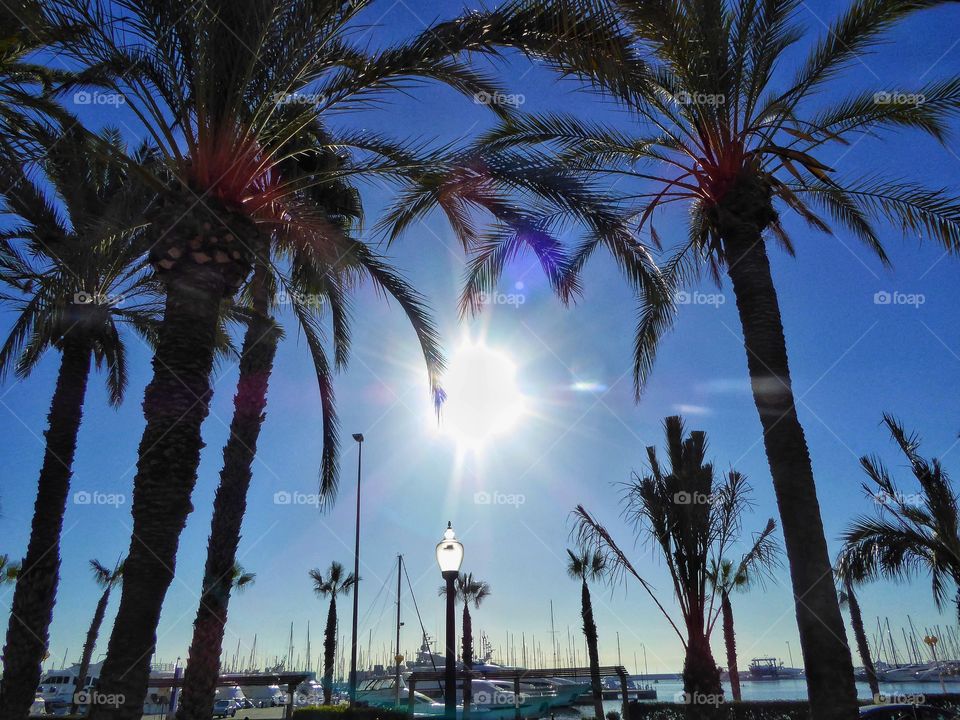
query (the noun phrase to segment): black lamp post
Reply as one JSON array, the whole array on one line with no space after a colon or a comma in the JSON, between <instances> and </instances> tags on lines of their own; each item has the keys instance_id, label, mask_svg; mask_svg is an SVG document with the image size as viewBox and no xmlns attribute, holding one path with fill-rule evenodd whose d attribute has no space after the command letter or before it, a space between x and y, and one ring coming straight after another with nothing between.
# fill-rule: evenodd
<instances>
[{"instance_id":1,"label":"black lamp post","mask_svg":"<svg viewBox=\"0 0 960 720\"><path fill-rule=\"evenodd\" d=\"M349 683L349 698L351 706L355 705L357 688L358 606L359 560L361 492L362 444L365 437L360 433L356 433L351 436L357 442L358 448L356 515L354 575L355 581L353 592L351 651Z\"/></svg>"},{"instance_id":2,"label":"black lamp post","mask_svg":"<svg viewBox=\"0 0 960 720\"><path fill-rule=\"evenodd\" d=\"M457 696L456 685L455 591L454 583L457 578L463 558L463 547L456 537L449 521L442 542L437 544L436 551L437 561L446 584L446 647L445 670L445 715L448 720L455 720Z\"/></svg>"}]
</instances>

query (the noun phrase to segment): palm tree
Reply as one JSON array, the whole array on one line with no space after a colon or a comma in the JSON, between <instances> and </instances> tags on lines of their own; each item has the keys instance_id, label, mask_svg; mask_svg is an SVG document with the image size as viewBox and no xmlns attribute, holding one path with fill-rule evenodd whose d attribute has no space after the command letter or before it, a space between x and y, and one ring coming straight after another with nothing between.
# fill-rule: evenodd
<instances>
[{"instance_id":1,"label":"palm tree","mask_svg":"<svg viewBox=\"0 0 960 720\"><path fill-rule=\"evenodd\" d=\"M358 580L353 573L346 573L343 564L333 560L325 576L318 568L311 569L308 574L314 582L314 592L320 597L329 597L330 601L324 639L324 669L323 682L324 704L330 704L331 700L333 676L337 641L336 637L337 623L336 599L339 594L348 595L351 590Z\"/></svg>"},{"instance_id":2,"label":"palm tree","mask_svg":"<svg viewBox=\"0 0 960 720\"><path fill-rule=\"evenodd\" d=\"M110 595L113 588L122 581L123 567L122 559L112 570L93 558L90 563L96 584L103 589L87 634L76 680L77 692L83 691L87 683L87 675L96 643L109 601ZM71 714L76 714L78 707L75 694L71 707Z\"/></svg>"},{"instance_id":3,"label":"palm tree","mask_svg":"<svg viewBox=\"0 0 960 720\"><path fill-rule=\"evenodd\" d=\"M464 677L463 692L463 714L469 717L472 698L472 679L469 673L473 666L473 646L472 619L469 607L472 603L476 610L491 593L490 585L486 582L475 578L471 573L459 573L454 584L454 591L455 599L463 602L462 625L462 660L466 673ZM439 587L438 595L446 596L446 584Z\"/></svg>"},{"instance_id":4,"label":"palm tree","mask_svg":"<svg viewBox=\"0 0 960 720\"><path fill-rule=\"evenodd\" d=\"M20 379L29 375L48 349L59 350L61 361L45 434L45 450L28 546L14 594L4 650L5 668L0 695L0 718L22 717L28 710L39 681L57 589L60 560L60 539L91 363L105 368L110 401L115 407L121 402L128 377L123 327L152 342L157 306L149 275L145 274L138 216L147 203L144 194L125 167L113 162L100 151L104 145L121 154L124 148L118 132L108 130L98 140L76 130L44 139L47 151L42 167L60 206L54 205L21 166L10 159L0 161L0 173L8 210L23 221L0 234L0 301L17 313L11 331L0 349L0 372L14 371ZM141 152L140 160L147 161L150 155Z\"/></svg>"},{"instance_id":5,"label":"palm tree","mask_svg":"<svg viewBox=\"0 0 960 720\"><path fill-rule=\"evenodd\" d=\"M774 520L770 518L766 527L755 539L753 547L735 564L732 560L724 558L712 560L708 576L711 585L720 595L722 621L728 673L733 699L738 702L742 700L742 695L739 677L732 605L729 597L733 591L745 591L755 584L762 584L765 577L778 562L778 549L771 537L776 525Z\"/></svg>"},{"instance_id":6,"label":"palm tree","mask_svg":"<svg viewBox=\"0 0 960 720\"><path fill-rule=\"evenodd\" d=\"M650 473L642 477L635 473L623 487L623 516L632 526L636 535L647 534L667 566L685 630L681 632L676 622L607 530L580 504L574 511L575 526L573 531L579 546L603 554L612 582L631 574L653 600L683 644L686 653L683 672L684 691L691 700L688 710L694 717L704 713L703 697L723 698L719 672L710 647L710 637L719 613L715 603L717 588L708 591L711 562L726 556L739 538L743 513L749 505L750 488L743 474L731 470L718 483L712 464L706 462L706 434L696 430L687 435L682 418L673 415L664 421L668 467L662 467L654 446L646 448ZM755 540L751 554L767 558L774 552L771 537L773 526L769 523Z\"/></svg>"},{"instance_id":7,"label":"palm tree","mask_svg":"<svg viewBox=\"0 0 960 720\"><path fill-rule=\"evenodd\" d=\"M875 221L893 224L911 237L929 237L953 254L960 249L960 201L911 181L886 180L883 176L840 178L821 154L880 131L916 129L945 142L948 118L960 110L960 76L906 88L873 88L827 102L829 84L884 39L885 34L917 10L945 4L942 0L852 0L803 57L795 46L808 35L799 23L801 0L702 0L529 0L517 3L527 15L540 10L562 28L564 20L589 14L606 21L607 37L588 46L572 34L531 33L533 43L558 64L563 52L562 74L581 77L626 108L639 125L637 132L582 122L570 116L519 117L488 133L482 142L489 152L521 152L533 162L553 155L597 178L633 180L639 187L629 197L637 224L656 244L655 211L680 203L690 212L687 239L664 262L665 276L678 290L705 268L717 282L726 273L736 298L751 382L785 537L812 712L816 719L851 717L857 712L852 663L834 586L807 443L797 413L777 292L770 269L769 240L792 254L794 245L783 219L794 212L816 230L829 231L831 222L854 233L886 265L890 261L879 239ZM639 293L634 365L635 389L639 396L648 378L659 342L674 322L675 302ZM600 243L588 242L571 257L570 270L578 271ZM477 22L495 22L515 10L512 4Z\"/></svg>"},{"instance_id":8,"label":"palm tree","mask_svg":"<svg viewBox=\"0 0 960 720\"><path fill-rule=\"evenodd\" d=\"M960 509L950 478L938 459L927 460L919 455L920 440L916 434L909 434L893 416L884 413L883 421L908 462L920 488L918 493L904 494L898 487L883 462L876 456L863 456L860 462L872 485L863 484L864 490L874 501L878 510L876 516L859 516L842 535L844 543L837 565L841 578L858 583L883 577L899 581L907 580L917 573L930 573L933 597L939 610L953 597L960 617Z\"/></svg>"},{"instance_id":9,"label":"palm tree","mask_svg":"<svg viewBox=\"0 0 960 720\"><path fill-rule=\"evenodd\" d=\"M270 262L270 242L278 229L294 227L308 250L338 253L344 248L315 207L304 203L303 190L341 178L408 182L450 176L446 153L426 151L419 144L394 142L366 130L344 129L326 144L336 152L350 154L355 161L339 169L316 164L300 179L284 175L292 140L313 121L356 110L417 78L441 81L469 97L503 91L456 56L468 50L487 51L491 43L468 32L425 30L408 42L376 52L360 47L350 36L358 16L371 2L284 0L174 0L49 0L51 15L89 29L71 48L76 60L115 70L109 88L121 94L166 162L166 176L153 178L159 197L151 212L151 265L167 292L151 380L143 402L145 421L134 484L133 528L119 610L101 677L101 690L126 698L122 708L93 707L92 720L109 714L128 720L140 714L155 633L166 591L173 577L179 537L188 516L202 442L199 429L208 412L216 328L221 303L231 299L256 265ZM439 205L446 210L466 245L482 243L463 223L464 195L470 194L470 205L491 208L557 269L557 243L509 201L514 188L543 194L548 205L577 207L580 218L593 218L592 204L601 198L567 181L552 185L528 172L511 178L493 177L458 188L445 185L416 211ZM323 482L334 482L336 431L325 427ZM430 379L435 399L441 397L436 376ZM292 105L294 112L278 112L278 103ZM621 223L608 232L626 235Z\"/></svg>"},{"instance_id":10,"label":"palm tree","mask_svg":"<svg viewBox=\"0 0 960 720\"><path fill-rule=\"evenodd\" d=\"M591 676L591 684L595 715L598 720L604 720L602 689L599 671L598 636L593 614L591 598L588 581L602 578L606 569L606 556L601 553L581 550L576 553L567 548L568 557L567 572L571 578L581 581L581 611L583 623L583 630L587 645Z\"/></svg>"},{"instance_id":11,"label":"palm tree","mask_svg":"<svg viewBox=\"0 0 960 720\"><path fill-rule=\"evenodd\" d=\"M10 561L8 555L4 554L0 556L0 585L15 583L19 574L20 568L20 564Z\"/></svg>"},{"instance_id":12,"label":"palm tree","mask_svg":"<svg viewBox=\"0 0 960 720\"><path fill-rule=\"evenodd\" d=\"M345 297L352 285L350 261L343 257L331 263L331 251L304 252L304 239L293 230L278 231L271 244L272 263L255 263L253 274L242 296L243 306L237 310L246 327L239 363L239 375L230 435L223 451L223 468L214 503L203 588L195 622L179 714L183 718L205 719L214 700L230 594L229 573L235 562L257 443L265 414L268 384L282 331L273 316L277 309L277 288L289 300L311 351L320 392L324 431L325 465L328 472L321 472L321 493L327 498L335 491L336 465L337 438L330 365L325 354L320 322L320 300L333 309L339 321L333 324L339 364L344 362L344 350L348 345ZM346 240L350 229L362 214L358 198L342 180L309 188L305 193L326 215L325 222ZM425 357L440 358L432 326L418 306L407 306L412 322L426 343ZM288 176L305 163L330 164L341 160L327 148L322 147L288 162ZM399 278L400 303L417 296ZM327 137L316 123L310 137ZM374 281L393 276L388 269L373 277Z\"/></svg>"},{"instance_id":13,"label":"palm tree","mask_svg":"<svg viewBox=\"0 0 960 720\"><path fill-rule=\"evenodd\" d=\"M837 575L841 585L839 596L840 603L847 606L850 616L851 626L853 630L864 671L874 702L878 701L880 694L879 684L874 664L872 659L859 603L855 594L852 580L838 571Z\"/></svg>"}]
</instances>

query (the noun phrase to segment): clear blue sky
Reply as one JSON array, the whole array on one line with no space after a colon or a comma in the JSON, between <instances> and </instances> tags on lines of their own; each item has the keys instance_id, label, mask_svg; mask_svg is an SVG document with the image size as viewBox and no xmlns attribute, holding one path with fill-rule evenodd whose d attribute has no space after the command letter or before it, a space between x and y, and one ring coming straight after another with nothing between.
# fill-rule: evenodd
<instances>
[{"instance_id":1,"label":"clear blue sky","mask_svg":"<svg viewBox=\"0 0 960 720\"><path fill-rule=\"evenodd\" d=\"M473 623L501 646L508 631L549 645L549 602L553 599L561 644L579 629L579 589L563 572L570 509L580 501L610 524L618 540L634 548L628 529L619 522L614 484L643 468L643 447L661 440L660 419L683 409L691 426L708 431L717 467L736 466L755 486L756 512L746 523L759 528L775 509L732 296L723 286L724 304L683 307L676 331L664 342L649 392L635 405L629 376L634 315L632 299L609 259L597 255L585 274L586 293L576 306L565 310L554 300L528 257L519 259L505 275L502 289L513 293L521 281L524 304L492 306L477 320L458 324L455 307L464 262L442 217L432 217L388 250L398 265L431 300L449 351L468 333L514 358L520 387L533 414L479 457L459 461L454 443L428 428L429 398L414 336L399 311L363 287L355 306L353 358L336 385L344 433L365 432L361 631L364 642L372 628L375 653L392 644L392 594L396 552L404 553L428 631L436 636L442 618L433 548L450 518L466 546L465 568L491 583L493 591ZM890 410L924 436L923 451L959 468L960 330L957 323L958 265L932 245L883 231L896 268L886 271L851 236L821 237L792 222L798 249L795 261L774 250L772 261L786 328L801 419L807 431L831 550L850 515L873 510L860 489L859 455L879 451L913 488L879 421ZM300 654L307 621L311 620L316 658L327 605L312 596L308 568L352 560L355 447L344 444L341 494L333 511L323 515L310 506L276 505L275 492L314 492L320 455L320 414L306 349L290 322L276 365L240 550L242 565L257 574L256 585L232 601L226 646L247 655L255 632L269 656L285 654L290 621ZM96 599L86 560L113 561L128 548L131 485L142 424L140 400L149 375L148 354L134 339L128 400L118 412L108 408L100 376L90 386L73 479L73 489L125 495L119 507L71 505L66 512L61 589L52 629L51 659L76 661ZM0 396L0 431L4 440L0 550L19 557L26 547L48 405L59 358L51 353L29 381L8 381ZM194 503L159 629L158 656L170 661L186 652L199 589L211 509L236 379L234 366L219 370ZM891 36L891 44L846 74L849 88L891 89L960 72L960 9L953 7L918 15ZM602 662L615 662L617 631L627 665L645 642L652 671L679 671L682 650L651 602L633 585L595 592ZM864 140L831 159L841 173L878 172L960 189L960 158L954 149L905 133ZM481 108L447 90L424 86L382 110L342 119L403 137L457 138L491 122ZM776 582L734 600L741 660L768 654L787 658L786 641L800 659L787 572L780 570ZM628 119L517 57L495 67L509 86L525 96L524 110L563 109L625 125ZM861 598L869 627L879 613L898 627L910 612L918 625L951 622L954 614L936 615L925 578L907 587L872 585ZM377 46L417 31L434 19L458 14L460 3L404 0L377 4L368 13L370 43ZM802 19L817 34L843 3L815 0L803 4ZM77 108L91 124L121 124L134 136L133 120L121 110ZM639 543L631 556L663 594L668 586L662 568ZM924 294L921 307L874 305L877 291ZM474 494L483 491L523 495L522 506L475 504ZM419 639L409 597L405 598L403 649L414 650ZM370 225L387 198L382 188L369 187L364 195ZM683 238L679 223L658 227L667 243ZM574 391L575 382L598 383L603 391ZM349 629L349 602L341 610L341 628ZM0 595L0 618L9 605L9 590ZM718 632L714 644L721 663L722 645Z\"/></svg>"}]
</instances>

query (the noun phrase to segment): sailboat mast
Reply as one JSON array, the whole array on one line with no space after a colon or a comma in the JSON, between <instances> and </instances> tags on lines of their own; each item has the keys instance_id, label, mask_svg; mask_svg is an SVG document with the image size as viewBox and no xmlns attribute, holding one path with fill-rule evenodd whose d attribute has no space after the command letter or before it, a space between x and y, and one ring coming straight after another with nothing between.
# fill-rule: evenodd
<instances>
[{"instance_id":1,"label":"sailboat mast","mask_svg":"<svg viewBox=\"0 0 960 720\"><path fill-rule=\"evenodd\" d=\"M556 634L554 622L554 616L553 603L551 598L550 603L551 631L551 639L553 647L553 667L557 668L557 647Z\"/></svg>"},{"instance_id":2,"label":"sailboat mast","mask_svg":"<svg viewBox=\"0 0 960 720\"><path fill-rule=\"evenodd\" d=\"M401 606L401 586L402 564L402 555L398 554L397 591L397 596L396 603L397 607L396 624L396 633L395 676L396 706L399 707L401 699L400 694L400 685L401 665L402 657L400 653Z\"/></svg>"}]
</instances>

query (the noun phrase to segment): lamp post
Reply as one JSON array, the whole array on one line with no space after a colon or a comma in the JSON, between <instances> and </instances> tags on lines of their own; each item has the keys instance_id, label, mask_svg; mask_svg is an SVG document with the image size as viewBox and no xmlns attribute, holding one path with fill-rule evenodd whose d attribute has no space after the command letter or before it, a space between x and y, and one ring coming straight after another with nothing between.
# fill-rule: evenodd
<instances>
[{"instance_id":1,"label":"lamp post","mask_svg":"<svg viewBox=\"0 0 960 720\"><path fill-rule=\"evenodd\" d=\"M445 715L448 720L454 720L456 715L456 656L455 649L456 643L455 634L454 583L457 578L463 558L463 546L456 538L450 522L444 533L443 539L436 547L437 561L446 584L446 647L445 670Z\"/></svg>"},{"instance_id":2,"label":"lamp post","mask_svg":"<svg viewBox=\"0 0 960 720\"><path fill-rule=\"evenodd\" d=\"M361 501L360 488L362 461L362 444L365 438L360 432L352 435L358 446L357 487L356 510L355 552L353 600L351 654L349 684L349 696L351 706L355 705L357 685L358 601L359 565L360 530L360 513Z\"/></svg>"}]
</instances>

